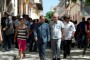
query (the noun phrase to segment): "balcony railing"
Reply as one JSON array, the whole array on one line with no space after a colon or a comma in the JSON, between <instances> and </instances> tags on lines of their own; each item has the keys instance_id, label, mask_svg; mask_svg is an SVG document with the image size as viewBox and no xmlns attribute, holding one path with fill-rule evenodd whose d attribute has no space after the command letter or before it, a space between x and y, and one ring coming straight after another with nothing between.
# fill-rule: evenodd
<instances>
[{"instance_id":1,"label":"balcony railing","mask_svg":"<svg viewBox=\"0 0 90 60\"><path fill-rule=\"evenodd\" d=\"M42 1L43 0L34 0L34 2L39 10L43 10Z\"/></svg>"}]
</instances>

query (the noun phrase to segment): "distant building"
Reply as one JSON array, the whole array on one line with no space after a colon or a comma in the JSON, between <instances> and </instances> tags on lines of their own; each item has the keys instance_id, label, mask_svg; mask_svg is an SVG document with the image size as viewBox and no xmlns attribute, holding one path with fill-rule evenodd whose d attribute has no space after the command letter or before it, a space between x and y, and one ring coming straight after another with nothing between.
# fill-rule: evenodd
<instances>
[{"instance_id":1,"label":"distant building","mask_svg":"<svg viewBox=\"0 0 90 60\"><path fill-rule=\"evenodd\" d=\"M3 17L3 14L5 11L9 13L13 16L15 16L20 15L20 17L23 13L24 14L28 15L34 19L38 18L42 13L43 11L43 4L42 0L0 0L0 5L1 3L0 7L1 9L0 12ZM1 7L2 7L3 8L1 8Z\"/></svg>"},{"instance_id":2,"label":"distant building","mask_svg":"<svg viewBox=\"0 0 90 60\"><path fill-rule=\"evenodd\" d=\"M58 5L57 5L55 9L56 10L56 14L57 12L61 17L65 15L66 14L65 11L65 0L61 0Z\"/></svg>"},{"instance_id":3,"label":"distant building","mask_svg":"<svg viewBox=\"0 0 90 60\"><path fill-rule=\"evenodd\" d=\"M74 3L70 0L61 0L57 6L56 7L56 11L60 16L61 17L65 15L70 15L70 19L74 21L77 20L79 24L79 22L80 22L82 17L85 17L87 19L89 16L90 18L90 6L85 6L84 2L85 4L84 0L81 1L79 0L76 1L78 2Z\"/></svg>"},{"instance_id":4,"label":"distant building","mask_svg":"<svg viewBox=\"0 0 90 60\"><path fill-rule=\"evenodd\" d=\"M40 18L38 17L43 14L43 4L42 0L31 0L31 2L29 6L30 6L30 16L34 19Z\"/></svg>"}]
</instances>

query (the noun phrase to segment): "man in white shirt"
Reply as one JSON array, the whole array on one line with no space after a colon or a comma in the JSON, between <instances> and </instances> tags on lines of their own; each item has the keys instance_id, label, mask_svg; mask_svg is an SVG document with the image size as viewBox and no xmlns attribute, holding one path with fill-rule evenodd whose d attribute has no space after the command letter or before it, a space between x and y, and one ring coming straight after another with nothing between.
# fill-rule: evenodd
<instances>
[{"instance_id":1,"label":"man in white shirt","mask_svg":"<svg viewBox=\"0 0 90 60\"><path fill-rule=\"evenodd\" d=\"M64 24L60 21L58 19L58 14L56 13L54 13L52 17L52 21L50 23L50 28L51 38L51 42L52 52L52 56L53 60L60 60L60 51L61 39L63 35Z\"/></svg>"},{"instance_id":2,"label":"man in white shirt","mask_svg":"<svg viewBox=\"0 0 90 60\"><path fill-rule=\"evenodd\" d=\"M70 48L72 40L72 39L74 36L75 31L76 31L75 27L73 23L68 20L70 20L70 16L65 16L65 20L64 25L65 26L64 31L64 58L66 58L68 54L69 56L70 54L70 50L71 46Z\"/></svg>"}]
</instances>

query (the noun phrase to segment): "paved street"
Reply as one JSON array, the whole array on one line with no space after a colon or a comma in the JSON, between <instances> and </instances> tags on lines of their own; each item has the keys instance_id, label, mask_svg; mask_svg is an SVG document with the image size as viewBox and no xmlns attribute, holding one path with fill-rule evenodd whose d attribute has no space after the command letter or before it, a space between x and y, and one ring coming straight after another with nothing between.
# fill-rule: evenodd
<instances>
[{"instance_id":1,"label":"paved street","mask_svg":"<svg viewBox=\"0 0 90 60\"><path fill-rule=\"evenodd\" d=\"M72 48L71 55L70 57L67 57L67 59L63 59L63 55L61 54L60 58L61 56L61 60L90 60L90 49L88 49L85 56L82 56L82 51L84 50L80 49L82 50L78 49L74 49L74 51ZM18 56L18 50L16 49L11 50L13 51L4 52L0 51L0 60L19 60L17 56ZM37 52L26 52L26 58L22 60L39 60L39 57ZM47 49L46 60L51 60L51 50L49 49ZM16 58L15 59L15 57L16 57Z\"/></svg>"},{"instance_id":2,"label":"paved street","mask_svg":"<svg viewBox=\"0 0 90 60\"><path fill-rule=\"evenodd\" d=\"M40 60L39 57L39 53L37 52L30 52L27 50L35 50L40 47L41 48L40 50L43 50L43 51L41 51L41 56L43 56L44 48L47 46L45 46L47 43L48 47L49 45L53 47L53 50L57 52L61 50L58 49L61 47L65 50L66 54L69 53L70 45L70 43L72 47L74 47L75 44L75 48L74 48L71 49L71 53L69 57L68 55L66 59L63 58L63 53L62 49L61 52L60 56L61 60L90 60L90 5L90 0L0 0L0 60L20 60L18 49L14 48L18 46L23 53L27 46L26 56L25 59L21 59L24 60ZM52 60L52 53L51 49L46 49L46 56L45 60ZM82 49L76 48L77 47L76 46L81 48L83 47L89 47L89 48L87 48L86 53L85 55L82 55L84 49ZM4 50L12 50L10 51L2 51ZM4 48L4 49L2 48L3 46ZM59 54L55 54L57 55ZM59 56L55 56L57 57ZM66 57L65 55L64 57ZM60 46L61 45L63 46Z\"/></svg>"}]
</instances>

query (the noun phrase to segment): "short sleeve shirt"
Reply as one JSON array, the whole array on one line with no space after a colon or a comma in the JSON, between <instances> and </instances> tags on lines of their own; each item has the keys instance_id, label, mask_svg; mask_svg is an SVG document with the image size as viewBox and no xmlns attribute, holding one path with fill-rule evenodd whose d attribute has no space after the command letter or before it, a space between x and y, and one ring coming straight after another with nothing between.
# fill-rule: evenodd
<instances>
[{"instance_id":1,"label":"short sleeve shirt","mask_svg":"<svg viewBox=\"0 0 90 60\"><path fill-rule=\"evenodd\" d=\"M52 21L51 23L50 21L50 29L51 35L51 39L60 39L62 36L62 32L61 31L64 27L64 26L63 22L62 22L58 20L57 21L56 23Z\"/></svg>"},{"instance_id":2,"label":"short sleeve shirt","mask_svg":"<svg viewBox=\"0 0 90 60\"><path fill-rule=\"evenodd\" d=\"M75 26L72 22L67 23L65 22L64 24L65 28L64 28L65 40L71 40L71 38L72 34L76 31Z\"/></svg>"}]
</instances>

